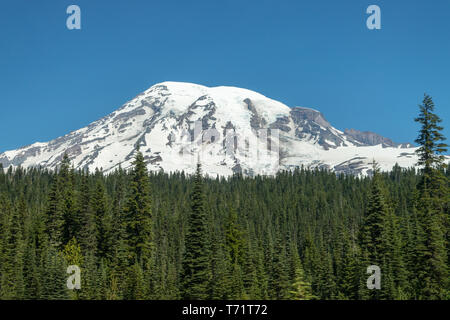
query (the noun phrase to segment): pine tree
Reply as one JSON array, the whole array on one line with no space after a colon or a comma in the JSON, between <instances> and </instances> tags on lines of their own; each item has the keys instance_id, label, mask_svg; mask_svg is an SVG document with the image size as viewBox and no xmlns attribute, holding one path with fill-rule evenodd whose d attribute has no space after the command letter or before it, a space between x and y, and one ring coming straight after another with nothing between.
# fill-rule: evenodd
<instances>
[{"instance_id":1,"label":"pine tree","mask_svg":"<svg viewBox=\"0 0 450 320\"><path fill-rule=\"evenodd\" d=\"M70 168L70 161L67 153L65 153L62 160L60 169L59 174L59 188L62 199L62 208L64 220L63 244L68 243L71 239L79 234L81 228L80 221L81 220L77 213L79 212L76 207L74 187L74 170Z\"/></svg>"},{"instance_id":2,"label":"pine tree","mask_svg":"<svg viewBox=\"0 0 450 320\"><path fill-rule=\"evenodd\" d=\"M416 142L420 145L417 151L419 158L418 164L421 168L422 178L417 187L419 197L417 205L419 226L417 251L418 281L418 297L425 299L441 299L446 296L449 284L448 273L448 243L446 249L446 235L448 238L448 206L449 196L447 179L443 174L442 169L445 165L443 154L447 149L447 145L442 142L446 139L441 132L443 128L438 124L443 121L434 113L434 104L430 96L425 94L423 104L419 106L421 114L414 120L422 125Z\"/></svg>"},{"instance_id":3,"label":"pine tree","mask_svg":"<svg viewBox=\"0 0 450 320\"><path fill-rule=\"evenodd\" d=\"M312 294L311 284L307 280L303 268L300 262L295 271L295 276L294 281L291 286L291 290L289 292L289 298L292 300L309 300L317 298Z\"/></svg>"},{"instance_id":4,"label":"pine tree","mask_svg":"<svg viewBox=\"0 0 450 320\"><path fill-rule=\"evenodd\" d=\"M80 267L80 269L83 265L84 258L82 253L81 248L76 239L77 238L72 238L65 246L63 251L62 253L67 265L76 265Z\"/></svg>"},{"instance_id":5,"label":"pine tree","mask_svg":"<svg viewBox=\"0 0 450 320\"><path fill-rule=\"evenodd\" d=\"M374 161L373 168L373 175L371 183L371 188L361 233L362 265L363 267L361 271L364 275L368 266L373 265L379 266L382 274L382 280L381 289L374 289L369 291L367 288L363 289L371 299L392 299L391 293L393 292L392 283L388 282L392 277L390 266L388 265L393 255L393 248L390 229L391 219L393 219L392 210L386 199L386 191L382 183L381 178L377 164Z\"/></svg>"},{"instance_id":6,"label":"pine tree","mask_svg":"<svg viewBox=\"0 0 450 320\"><path fill-rule=\"evenodd\" d=\"M226 253L224 248L223 241L220 241L217 235L213 234L211 246L211 252L212 256L211 263L211 270L212 274L211 283L210 298L214 300L222 300L229 299L230 295L231 287L231 278L230 271L231 267L230 263L230 259Z\"/></svg>"},{"instance_id":7,"label":"pine tree","mask_svg":"<svg viewBox=\"0 0 450 320\"><path fill-rule=\"evenodd\" d=\"M100 179L98 179L96 185L93 197L92 198L92 211L95 218L96 233L97 239L94 241L97 245L97 254L99 258L110 258L112 254L111 249L113 245L112 228L112 218L108 209L107 202L106 191L104 185Z\"/></svg>"},{"instance_id":8,"label":"pine tree","mask_svg":"<svg viewBox=\"0 0 450 320\"><path fill-rule=\"evenodd\" d=\"M4 240L1 253L2 259L1 263L0 296L4 299L23 299L25 286L24 279L24 264L23 260L25 251L23 237L23 222L21 219L21 213L15 208L6 206L6 213L8 214L6 228L6 232L4 236Z\"/></svg>"},{"instance_id":9,"label":"pine tree","mask_svg":"<svg viewBox=\"0 0 450 320\"><path fill-rule=\"evenodd\" d=\"M40 294L39 267L39 262L37 254L36 242L34 238L34 231L33 229L27 237L24 256L24 282L25 292L24 299L32 299L34 300L39 298Z\"/></svg>"},{"instance_id":10,"label":"pine tree","mask_svg":"<svg viewBox=\"0 0 450 320\"><path fill-rule=\"evenodd\" d=\"M238 218L236 210L233 208L231 208L228 215L226 224L225 237L225 241L228 254L231 260L230 259L231 264L238 264L242 263L242 255L243 237L241 229L238 223Z\"/></svg>"},{"instance_id":11,"label":"pine tree","mask_svg":"<svg viewBox=\"0 0 450 320\"><path fill-rule=\"evenodd\" d=\"M250 246L250 240L247 235L244 239L242 248L243 254L242 272L243 276L242 279L245 293L244 297L247 298L258 299L262 299L261 291L262 287L257 281L263 281L263 279L259 279L257 272L258 261L258 257L255 253L259 250L253 250Z\"/></svg>"},{"instance_id":12,"label":"pine tree","mask_svg":"<svg viewBox=\"0 0 450 320\"><path fill-rule=\"evenodd\" d=\"M439 125L442 121L439 116L434 113L434 103L429 95L425 94L422 105L419 105L420 112L419 116L414 120L419 123L420 123L421 127L418 138L414 141L420 146L416 151L419 157L417 165L423 167L422 170L423 176L421 184L421 189L429 189L433 182L433 175L437 173L434 169L439 169L444 163L445 158L443 154L447 151L448 145L444 143L445 137L441 132L444 128Z\"/></svg>"},{"instance_id":13,"label":"pine tree","mask_svg":"<svg viewBox=\"0 0 450 320\"><path fill-rule=\"evenodd\" d=\"M78 194L78 201L77 208L81 226L80 225L79 237L80 241L79 242L82 249L85 254L94 254L97 248L98 243L97 242L98 232L96 228L96 224L95 217L91 202L93 202L92 197L91 191L89 185L89 181L88 172L82 172L80 190Z\"/></svg>"},{"instance_id":14,"label":"pine tree","mask_svg":"<svg viewBox=\"0 0 450 320\"><path fill-rule=\"evenodd\" d=\"M289 295L289 276L287 266L286 247L281 238L281 235L277 239L272 263L273 267L271 274L270 280L271 286L270 284L271 294L273 299L282 300L288 299Z\"/></svg>"},{"instance_id":15,"label":"pine tree","mask_svg":"<svg viewBox=\"0 0 450 320\"><path fill-rule=\"evenodd\" d=\"M60 190L59 183L59 179L56 175L51 185L47 203L46 218L47 221L46 226L49 239L50 245L56 248L62 248L63 242L64 222L63 199Z\"/></svg>"},{"instance_id":16,"label":"pine tree","mask_svg":"<svg viewBox=\"0 0 450 320\"><path fill-rule=\"evenodd\" d=\"M66 264L61 254L51 245L45 253L42 268L41 274L42 280L42 289L41 298L48 300L62 300L69 299L69 291L67 287L67 283Z\"/></svg>"},{"instance_id":17,"label":"pine tree","mask_svg":"<svg viewBox=\"0 0 450 320\"><path fill-rule=\"evenodd\" d=\"M73 265L78 266L83 273L83 279L84 277L84 258L82 253L81 248L76 239L77 238L72 238L65 246L63 252L62 250L62 255L65 261L65 266L71 266ZM78 290L72 290L68 295L73 299L79 299L79 294ZM85 289L82 285L82 290L86 290Z\"/></svg>"},{"instance_id":18,"label":"pine tree","mask_svg":"<svg viewBox=\"0 0 450 320\"><path fill-rule=\"evenodd\" d=\"M183 290L182 294L184 299L201 300L207 299L209 296L208 292L211 279L210 252L210 247L208 226L205 208L205 203L203 187L203 181L200 164L198 164L194 180L193 191L191 197L191 211L188 220L188 230L185 239L185 250L183 262L183 272L182 276L183 282L182 286Z\"/></svg>"},{"instance_id":19,"label":"pine tree","mask_svg":"<svg viewBox=\"0 0 450 320\"><path fill-rule=\"evenodd\" d=\"M426 192L422 194L417 206L419 213L419 230L416 261L418 270L416 272L418 280L418 291L417 296L422 299L444 299L449 280L448 277L447 254L445 244L444 229L440 212L433 207L433 198Z\"/></svg>"},{"instance_id":20,"label":"pine tree","mask_svg":"<svg viewBox=\"0 0 450 320\"><path fill-rule=\"evenodd\" d=\"M137 262L143 263L144 270L150 267L153 243L152 230L152 215L151 208L150 185L149 177L146 165L142 153L138 150L133 165L130 189L128 195L127 201L124 210L124 217L126 237L125 242L127 246L130 266Z\"/></svg>"},{"instance_id":21,"label":"pine tree","mask_svg":"<svg viewBox=\"0 0 450 320\"><path fill-rule=\"evenodd\" d=\"M290 300L309 300L317 298L312 294L312 290L311 285L307 280L302 264L300 260L298 252L296 246L292 250L293 272L293 281L290 287L289 291L288 296Z\"/></svg>"}]
</instances>

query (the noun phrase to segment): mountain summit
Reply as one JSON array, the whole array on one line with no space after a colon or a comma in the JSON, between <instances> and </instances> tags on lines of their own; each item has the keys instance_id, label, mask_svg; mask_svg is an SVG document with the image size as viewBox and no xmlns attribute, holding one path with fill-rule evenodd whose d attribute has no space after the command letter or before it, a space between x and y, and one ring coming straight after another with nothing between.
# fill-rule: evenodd
<instances>
[{"instance_id":1,"label":"mountain summit","mask_svg":"<svg viewBox=\"0 0 450 320\"><path fill-rule=\"evenodd\" d=\"M116 111L88 126L46 143L37 143L15 150L0 154L0 162L5 167L27 167L38 166L55 169L66 152L76 168L93 170L100 167L107 173L121 166L125 169L130 167L135 150L139 145L150 170L163 170L167 172L182 171L192 173L199 157L206 174L226 176L239 172L245 175L273 174L280 170L289 170L300 166L326 168L334 171L355 174L365 174L370 169L372 160L376 160L384 170L390 170L395 163L406 168L416 163L415 149L408 144L398 144L373 132L363 132L351 129L343 132L333 127L319 111L308 108L287 106L253 91L232 87L207 87L190 83L164 82L155 85L125 104Z\"/></svg>"}]
</instances>

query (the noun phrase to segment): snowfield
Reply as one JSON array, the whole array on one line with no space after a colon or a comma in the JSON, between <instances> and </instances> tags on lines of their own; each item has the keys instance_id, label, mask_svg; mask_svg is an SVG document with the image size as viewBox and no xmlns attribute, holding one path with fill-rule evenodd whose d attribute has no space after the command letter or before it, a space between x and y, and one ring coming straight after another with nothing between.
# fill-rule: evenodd
<instances>
[{"instance_id":1,"label":"snowfield","mask_svg":"<svg viewBox=\"0 0 450 320\"><path fill-rule=\"evenodd\" d=\"M104 172L111 172L120 166L125 169L131 167L136 147L140 147L150 170L163 170L167 172L184 171L192 174L199 158L205 174L212 176L228 176L238 172L250 176L258 174L273 175L279 170L290 170L300 166L326 168L332 171L364 175L370 173L372 160L376 160L383 170L389 170L397 163L402 167L413 167L418 160L413 147L396 144L390 140L372 133L382 143L367 144L362 137L369 133L348 134L332 127L319 111L309 108L298 107L292 108L250 90L224 86L210 88L196 84L175 82L164 82L153 86L122 106L118 110L86 127L46 143L39 142L25 147L0 154L0 163L5 167L43 167L54 169L58 166L63 154L67 153L76 168L93 170L102 168Z\"/></svg>"}]
</instances>

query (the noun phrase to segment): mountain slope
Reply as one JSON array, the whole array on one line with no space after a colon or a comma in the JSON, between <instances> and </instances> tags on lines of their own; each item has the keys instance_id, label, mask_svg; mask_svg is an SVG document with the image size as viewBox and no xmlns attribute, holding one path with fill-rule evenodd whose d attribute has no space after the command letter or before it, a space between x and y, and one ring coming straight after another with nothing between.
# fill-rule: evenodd
<instances>
[{"instance_id":1,"label":"mountain slope","mask_svg":"<svg viewBox=\"0 0 450 320\"><path fill-rule=\"evenodd\" d=\"M300 107L291 108L281 103L249 90L232 87L207 87L189 83L165 82L153 86L124 105L118 110L86 127L46 143L38 143L0 154L0 162L5 168L9 166L40 166L54 169L59 163L64 153L67 152L75 167L91 169L102 168L106 173L119 167L129 168L137 145L144 154L150 170L181 171L192 173L199 157L204 167L204 172L210 175L229 175L237 171L247 175L264 174L275 174L278 170L290 169L303 165L307 167L321 167L340 172L358 174L367 172L373 159L379 162L383 170L389 170L396 163L404 167L413 166L417 160L411 145L401 145L371 132L362 132L355 130L340 131L332 126L319 111Z\"/></svg>"}]
</instances>

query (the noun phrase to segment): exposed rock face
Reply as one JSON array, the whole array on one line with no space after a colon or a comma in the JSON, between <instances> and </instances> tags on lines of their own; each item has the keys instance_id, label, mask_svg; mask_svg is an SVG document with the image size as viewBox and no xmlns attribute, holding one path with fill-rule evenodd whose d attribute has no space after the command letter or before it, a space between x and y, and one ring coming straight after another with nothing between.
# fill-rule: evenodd
<instances>
[{"instance_id":1,"label":"exposed rock face","mask_svg":"<svg viewBox=\"0 0 450 320\"><path fill-rule=\"evenodd\" d=\"M200 155L205 174L227 176L237 172L245 175L274 174L279 170L289 170L302 165L311 168L326 168L334 171L354 174L365 173L370 169L370 162L374 159L379 161L383 169L389 170L397 162L402 166L412 166L416 160L414 149L407 145L401 145L372 132L363 132L351 129L343 132L333 127L318 110L299 107L292 108L250 90L230 87L218 87L212 88L186 83L166 82L153 86L125 104L118 110L86 127L46 143L39 143L0 154L0 162L5 168L21 166L25 167L40 166L52 169L58 166L63 154L67 153L76 168L93 170L101 167L106 173L120 167L130 168L136 147L140 146L150 170L179 171L194 172L196 163Z\"/></svg>"},{"instance_id":2,"label":"exposed rock face","mask_svg":"<svg viewBox=\"0 0 450 320\"><path fill-rule=\"evenodd\" d=\"M340 146L347 146L347 140L353 143L359 144L350 137L346 136L339 131L332 127L320 112L312 109L296 107L291 110L290 114L296 127L295 135L300 139L305 140L310 140L315 141L326 150L330 148L336 148Z\"/></svg>"},{"instance_id":3,"label":"exposed rock face","mask_svg":"<svg viewBox=\"0 0 450 320\"><path fill-rule=\"evenodd\" d=\"M358 130L352 129L345 129L344 133L348 136L351 137L365 145L370 145L372 146L381 144L384 147L400 147L405 148L413 146L409 144L401 144L393 142L391 139L382 136L376 133L368 131L363 132Z\"/></svg>"}]
</instances>

